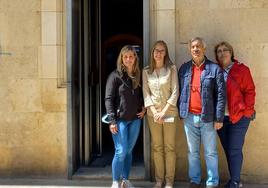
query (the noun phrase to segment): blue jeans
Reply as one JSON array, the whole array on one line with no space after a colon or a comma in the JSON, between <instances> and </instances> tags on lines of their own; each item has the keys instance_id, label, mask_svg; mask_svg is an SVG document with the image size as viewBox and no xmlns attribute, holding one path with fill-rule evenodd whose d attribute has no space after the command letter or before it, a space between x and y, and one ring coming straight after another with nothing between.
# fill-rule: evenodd
<instances>
[{"instance_id":1,"label":"blue jeans","mask_svg":"<svg viewBox=\"0 0 268 188\"><path fill-rule=\"evenodd\" d=\"M240 175L242 166L243 158L242 148L243 148L246 133L250 122L250 118L242 117L237 123L233 124L229 121L229 116L225 116L224 121L224 125L222 129L218 130L218 134L225 153L228 165L228 167L230 175L230 182L239 184L240 180Z\"/></svg>"},{"instance_id":2,"label":"blue jeans","mask_svg":"<svg viewBox=\"0 0 268 188\"><path fill-rule=\"evenodd\" d=\"M112 163L112 171L113 181L119 181L121 177L126 180L128 179L131 166L132 162L132 151L134 147L138 137L140 129L141 122L140 118L132 121L126 121L120 120L117 122L118 132L117 134L112 134L113 139L115 148L115 152L114 157Z\"/></svg>"},{"instance_id":3,"label":"blue jeans","mask_svg":"<svg viewBox=\"0 0 268 188\"><path fill-rule=\"evenodd\" d=\"M216 186L219 184L218 163L217 140L216 142L217 134L214 128L214 122L205 123L201 121L201 115L196 115L189 113L186 119L184 119L184 127L186 135L188 147L188 151L189 173L190 181L200 185L201 181L201 173L200 150L200 146L202 141L204 148L204 152L207 170L207 177L206 186Z\"/></svg>"}]
</instances>

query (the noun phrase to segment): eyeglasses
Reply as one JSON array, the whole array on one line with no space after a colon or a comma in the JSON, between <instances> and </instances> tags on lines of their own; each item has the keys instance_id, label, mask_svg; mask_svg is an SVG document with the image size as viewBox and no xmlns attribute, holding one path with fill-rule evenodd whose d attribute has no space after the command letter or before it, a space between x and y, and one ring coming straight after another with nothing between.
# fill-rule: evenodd
<instances>
[{"instance_id":1,"label":"eyeglasses","mask_svg":"<svg viewBox=\"0 0 268 188\"><path fill-rule=\"evenodd\" d=\"M222 50L217 50L217 54L230 52L230 50L226 48Z\"/></svg>"},{"instance_id":2,"label":"eyeglasses","mask_svg":"<svg viewBox=\"0 0 268 188\"><path fill-rule=\"evenodd\" d=\"M162 50L154 49L154 53L158 54L157 53L163 54L165 51L164 49Z\"/></svg>"}]
</instances>

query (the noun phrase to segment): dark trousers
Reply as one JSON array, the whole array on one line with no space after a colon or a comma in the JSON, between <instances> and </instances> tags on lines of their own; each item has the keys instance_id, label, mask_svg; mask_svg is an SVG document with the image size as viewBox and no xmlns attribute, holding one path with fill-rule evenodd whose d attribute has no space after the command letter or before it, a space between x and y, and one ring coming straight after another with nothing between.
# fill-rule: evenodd
<instances>
[{"instance_id":1,"label":"dark trousers","mask_svg":"<svg viewBox=\"0 0 268 188\"><path fill-rule=\"evenodd\" d=\"M229 116L225 116L223 124L223 126L218 132L219 137L222 145L225 152L226 158L227 160L230 177L230 182L234 182L239 183L240 181L240 174L242 166L243 158L242 148L243 148L246 133L250 122L250 118L242 117L237 123L233 124L229 121Z\"/></svg>"}]
</instances>

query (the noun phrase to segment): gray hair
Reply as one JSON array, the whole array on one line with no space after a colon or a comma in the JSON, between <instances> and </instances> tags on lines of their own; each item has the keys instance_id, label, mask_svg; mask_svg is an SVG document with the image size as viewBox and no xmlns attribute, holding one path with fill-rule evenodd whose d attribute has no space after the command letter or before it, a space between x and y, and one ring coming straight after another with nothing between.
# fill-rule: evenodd
<instances>
[{"instance_id":1,"label":"gray hair","mask_svg":"<svg viewBox=\"0 0 268 188\"><path fill-rule=\"evenodd\" d=\"M191 45L194 41L198 41L202 44L205 49L207 45L203 38L199 37L196 37L192 38L190 41L189 39L188 45L189 49L191 49Z\"/></svg>"}]
</instances>

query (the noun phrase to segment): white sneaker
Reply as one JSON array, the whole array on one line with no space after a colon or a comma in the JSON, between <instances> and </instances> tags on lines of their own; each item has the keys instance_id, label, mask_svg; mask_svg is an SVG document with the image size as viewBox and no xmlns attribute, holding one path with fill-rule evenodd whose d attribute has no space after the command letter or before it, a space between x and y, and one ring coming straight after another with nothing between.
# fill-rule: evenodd
<instances>
[{"instance_id":1,"label":"white sneaker","mask_svg":"<svg viewBox=\"0 0 268 188\"><path fill-rule=\"evenodd\" d=\"M165 185L165 188L173 188L173 186L171 185Z\"/></svg>"},{"instance_id":2,"label":"white sneaker","mask_svg":"<svg viewBox=\"0 0 268 188\"><path fill-rule=\"evenodd\" d=\"M161 182L156 182L156 183L153 188L162 188L162 184L164 183Z\"/></svg>"},{"instance_id":3,"label":"white sneaker","mask_svg":"<svg viewBox=\"0 0 268 188\"><path fill-rule=\"evenodd\" d=\"M121 188L119 186L119 182L117 181L113 181L111 188Z\"/></svg>"},{"instance_id":4,"label":"white sneaker","mask_svg":"<svg viewBox=\"0 0 268 188\"><path fill-rule=\"evenodd\" d=\"M135 188L133 184L128 180L123 180L121 184L121 188Z\"/></svg>"}]
</instances>

